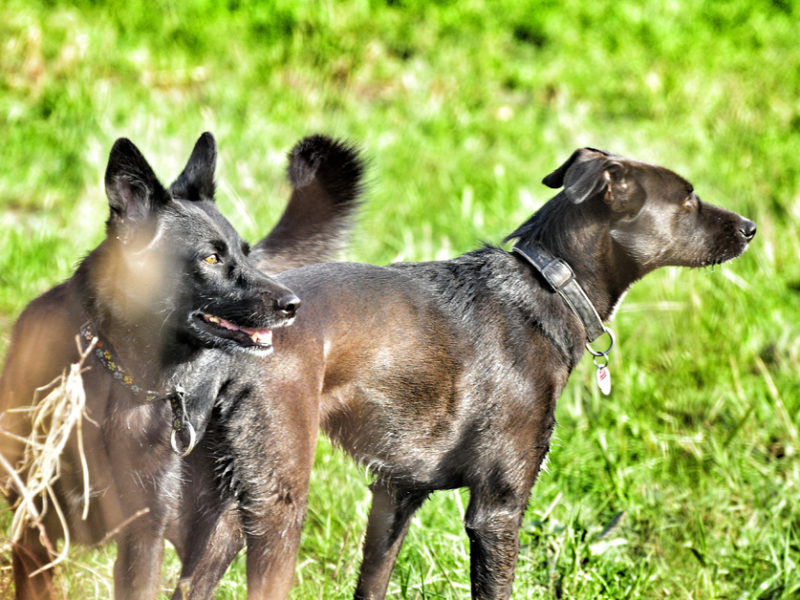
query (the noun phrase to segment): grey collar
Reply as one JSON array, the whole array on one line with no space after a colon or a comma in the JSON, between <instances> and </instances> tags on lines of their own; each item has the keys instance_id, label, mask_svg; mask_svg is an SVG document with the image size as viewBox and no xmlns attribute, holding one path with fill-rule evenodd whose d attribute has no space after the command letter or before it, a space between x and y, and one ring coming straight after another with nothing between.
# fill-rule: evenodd
<instances>
[{"instance_id":1,"label":"grey collar","mask_svg":"<svg viewBox=\"0 0 800 600\"><path fill-rule=\"evenodd\" d=\"M578 282L572 269L565 261L556 257L537 243L526 245L517 244L511 250L522 257L540 273L555 292L561 296L571 310L580 320L586 332L588 343L592 342L608 331L596 310L583 289Z\"/></svg>"},{"instance_id":2,"label":"grey collar","mask_svg":"<svg viewBox=\"0 0 800 600\"><path fill-rule=\"evenodd\" d=\"M560 295L567 305L583 324L587 337L586 349L591 353L596 370L596 382L602 394L610 395L611 381L608 366L608 356L614 344L613 332L603 324L596 310L577 280L571 267L563 260L553 255L536 242L529 245L514 245L513 250L540 273L556 293ZM597 351L589 344L605 333L609 335L609 345L605 351Z\"/></svg>"}]
</instances>

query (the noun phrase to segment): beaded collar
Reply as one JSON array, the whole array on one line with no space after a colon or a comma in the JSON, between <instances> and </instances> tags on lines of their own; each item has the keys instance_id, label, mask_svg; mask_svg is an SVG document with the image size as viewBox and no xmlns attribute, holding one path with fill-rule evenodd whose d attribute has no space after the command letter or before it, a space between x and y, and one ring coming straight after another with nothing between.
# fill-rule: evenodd
<instances>
[{"instance_id":1,"label":"beaded collar","mask_svg":"<svg viewBox=\"0 0 800 600\"><path fill-rule=\"evenodd\" d=\"M121 364L115 360L108 346L103 341L95 331L92 323L88 321L80 328L80 334L83 339L90 343L94 338L97 338L94 354L98 360L112 375L121 385L127 388L136 396L140 394L144 393L144 401L148 403L152 402L161 395L158 391L146 390L136 384L132 376L126 372Z\"/></svg>"},{"instance_id":2,"label":"beaded collar","mask_svg":"<svg viewBox=\"0 0 800 600\"><path fill-rule=\"evenodd\" d=\"M177 386L173 392L165 393L143 388L136 384L133 378L114 357L108 344L104 343L96 332L92 323L88 321L80 327L80 337L90 343L96 339L94 355L103 367L108 370L119 384L126 388L135 396L143 395L144 403L151 403L158 399L168 400L171 405L173 415L170 442L173 451L181 457L187 456L195 446L197 439L195 430L187 414L185 392L181 386ZM179 449L178 434L183 431L188 431L189 439L184 449Z\"/></svg>"}]
</instances>

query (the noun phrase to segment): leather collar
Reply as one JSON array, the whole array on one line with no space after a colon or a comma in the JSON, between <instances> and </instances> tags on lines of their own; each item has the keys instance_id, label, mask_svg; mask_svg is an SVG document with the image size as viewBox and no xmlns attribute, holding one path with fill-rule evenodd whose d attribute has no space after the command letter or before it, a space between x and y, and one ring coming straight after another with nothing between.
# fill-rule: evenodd
<instances>
[{"instance_id":1,"label":"leather collar","mask_svg":"<svg viewBox=\"0 0 800 600\"><path fill-rule=\"evenodd\" d=\"M517 244L513 247L512 251L520 256L541 274L553 290L559 294L571 310L583 324L589 344L607 331L595 308L578 282L572 269L565 261L553 255L539 244L535 243L528 245Z\"/></svg>"}]
</instances>

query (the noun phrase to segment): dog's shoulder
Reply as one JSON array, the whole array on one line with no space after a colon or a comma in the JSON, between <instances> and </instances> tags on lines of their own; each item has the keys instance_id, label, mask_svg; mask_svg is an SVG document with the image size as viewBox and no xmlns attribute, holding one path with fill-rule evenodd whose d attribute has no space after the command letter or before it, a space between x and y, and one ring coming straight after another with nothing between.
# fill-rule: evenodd
<instances>
[{"instance_id":1,"label":"dog's shoulder","mask_svg":"<svg viewBox=\"0 0 800 600\"><path fill-rule=\"evenodd\" d=\"M22 329L20 335L28 334L33 330L42 330L44 336L51 338L55 335L66 330L77 334L80 323L76 324L72 319L80 318L83 313L81 303L75 299L74 279L70 279L48 290L30 302L20 315L15 326L15 330Z\"/></svg>"}]
</instances>

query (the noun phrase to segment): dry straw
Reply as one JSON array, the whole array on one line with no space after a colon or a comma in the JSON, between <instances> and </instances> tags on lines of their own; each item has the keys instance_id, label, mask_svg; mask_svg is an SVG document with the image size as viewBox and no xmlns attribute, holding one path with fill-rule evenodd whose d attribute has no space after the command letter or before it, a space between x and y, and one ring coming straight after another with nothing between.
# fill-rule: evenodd
<instances>
[{"instance_id":1,"label":"dry straw","mask_svg":"<svg viewBox=\"0 0 800 600\"><path fill-rule=\"evenodd\" d=\"M50 383L35 390L33 405L8 410L14 412L30 413L31 433L25 438L0 428L0 433L17 440L25 445L22 464L13 466L0 454L0 466L8 472L11 484L20 496L15 506L11 529L12 542L19 542L26 528L38 528L42 542L54 558L51 562L34 572L32 576L65 560L70 545L69 530L65 516L52 488L60 473L60 457L74 428L82 467L83 489L83 505L82 518L87 519L89 504L89 475L83 446L82 429L82 420L89 417L85 414L86 398L81 375L88 367L84 367L85 360L98 341L95 337L85 350L81 349L80 339L76 337L80 358L78 362L72 364ZM43 518L50 506L55 511L63 533L64 543L58 554L44 529ZM37 510L37 501L41 508Z\"/></svg>"}]
</instances>

